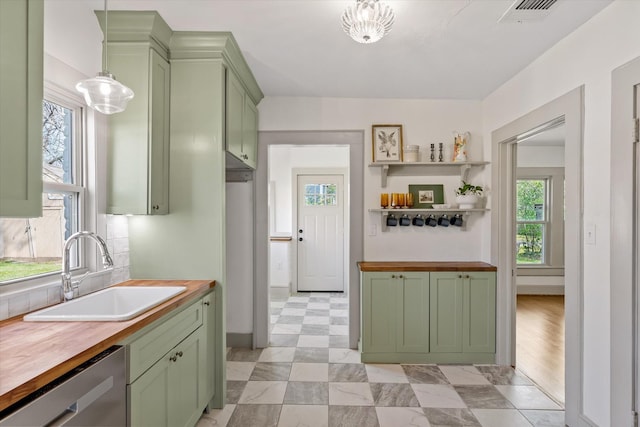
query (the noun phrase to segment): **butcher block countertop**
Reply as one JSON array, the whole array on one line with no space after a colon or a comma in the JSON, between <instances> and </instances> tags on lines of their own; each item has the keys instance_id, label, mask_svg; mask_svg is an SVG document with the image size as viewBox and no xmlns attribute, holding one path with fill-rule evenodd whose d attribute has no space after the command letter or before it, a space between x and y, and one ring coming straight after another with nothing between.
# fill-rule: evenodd
<instances>
[{"instance_id":1,"label":"butcher block countertop","mask_svg":"<svg viewBox=\"0 0 640 427\"><path fill-rule=\"evenodd\" d=\"M115 286L186 286L187 290L128 321L84 322L23 322L23 314L0 322L0 410L4 409L127 337L179 307L189 303L202 296L215 286L215 281L197 280L129 280Z\"/></svg>"},{"instance_id":2,"label":"butcher block countertop","mask_svg":"<svg viewBox=\"0 0 640 427\"><path fill-rule=\"evenodd\" d=\"M381 272L414 271L434 272L449 271L497 271L496 267L490 264L482 262L444 262L440 261L432 262L405 261L399 262L384 262L380 261L372 262L367 262L363 261L357 263L361 272Z\"/></svg>"}]
</instances>

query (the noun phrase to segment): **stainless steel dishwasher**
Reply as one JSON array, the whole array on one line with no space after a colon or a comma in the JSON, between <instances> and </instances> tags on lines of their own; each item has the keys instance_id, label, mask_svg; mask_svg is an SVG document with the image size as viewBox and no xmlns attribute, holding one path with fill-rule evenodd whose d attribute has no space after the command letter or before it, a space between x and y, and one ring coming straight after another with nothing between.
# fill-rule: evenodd
<instances>
[{"instance_id":1,"label":"stainless steel dishwasher","mask_svg":"<svg viewBox=\"0 0 640 427\"><path fill-rule=\"evenodd\" d=\"M114 346L13 405L0 413L0 427L35 426L55 427L60 426L116 426L121 427L126 425L126 390L125 367L125 351L123 347Z\"/></svg>"}]
</instances>

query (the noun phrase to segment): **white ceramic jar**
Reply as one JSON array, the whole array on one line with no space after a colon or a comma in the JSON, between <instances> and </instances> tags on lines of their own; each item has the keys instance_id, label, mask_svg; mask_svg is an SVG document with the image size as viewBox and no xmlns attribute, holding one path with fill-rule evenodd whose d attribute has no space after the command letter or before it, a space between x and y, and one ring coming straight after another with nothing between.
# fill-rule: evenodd
<instances>
[{"instance_id":1,"label":"white ceramic jar","mask_svg":"<svg viewBox=\"0 0 640 427\"><path fill-rule=\"evenodd\" d=\"M417 145L407 145L404 149L404 159L403 157L404 162L418 162L419 160L419 146Z\"/></svg>"}]
</instances>

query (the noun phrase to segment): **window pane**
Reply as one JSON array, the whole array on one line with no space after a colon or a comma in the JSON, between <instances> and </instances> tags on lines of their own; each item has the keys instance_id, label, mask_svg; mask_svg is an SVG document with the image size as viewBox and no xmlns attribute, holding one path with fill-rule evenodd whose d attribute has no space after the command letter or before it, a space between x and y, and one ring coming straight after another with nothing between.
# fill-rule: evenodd
<instances>
[{"instance_id":1,"label":"window pane","mask_svg":"<svg viewBox=\"0 0 640 427\"><path fill-rule=\"evenodd\" d=\"M305 184L304 192L305 206L333 206L337 205L337 196L336 198L337 186L334 184Z\"/></svg>"},{"instance_id":2,"label":"window pane","mask_svg":"<svg viewBox=\"0 0 640 427\"><path fill-rule=\"evenodd\" d=\"M73 110L51 102L44 99L43 104L43 181L48 182L52 182L73 184L74 180L72 167L73 157Z\"/></svg>"},{"instance_id":3,"label":"window pane","mask_svg":"<svg viewBox=\"0 0 640 427\"><path fill-rule=\"evenodd\" d=\"M517 253L517 264L544 264L544 246L543 242L544 232L544 224L532 223L521 224L523 223L517 225L516 247Z\"/></svg>"},{"instance_id":4,"label":"window pane","mask_svg":"<svg viewBox=\"0 0 640 427\"><path fill-rule=\"evenodd\" d=\"M528 179L526 180L517 180L517 221L544 221L546 218L546 180L542 179Z\"/></svg>"}]
</instances>

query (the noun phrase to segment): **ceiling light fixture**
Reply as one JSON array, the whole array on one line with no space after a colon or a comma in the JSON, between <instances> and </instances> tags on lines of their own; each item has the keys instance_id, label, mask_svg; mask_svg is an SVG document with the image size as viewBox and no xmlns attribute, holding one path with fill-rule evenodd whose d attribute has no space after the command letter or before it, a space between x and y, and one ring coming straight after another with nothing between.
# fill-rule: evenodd
<instances>
[{"instance_id":1,"label":"ceiling light fixture","mask_svg":"<svg viewBox=\"0 0 640 427\"><path fill-rule=\"evenodd\" d=\"M134 97L134 92L126 86L115 80L115 77L108 70L108 56L107 52L108 28L107 0L104 0L105 23L105 27L103 43L103 71L98 73L96 77L80 81L76 86L76 90L82 93L88 106L96 110L101 113L108 115L124 111L127 105L128 101Z\"/></svg>"},{"instance_id":2,"label":"ceiling light fixture","mask_svg":"<svg viewBox=\"0 0 640 427\"><path fill-rule=\"evenodd\" d=\"M342 16L342 26L345 32L357 42L366 44L376 42L389 32L395 19L395 15L392 8L388 5L377 0L356 0L356 4L347 7Z\"/></svg>"}]
</instances>

